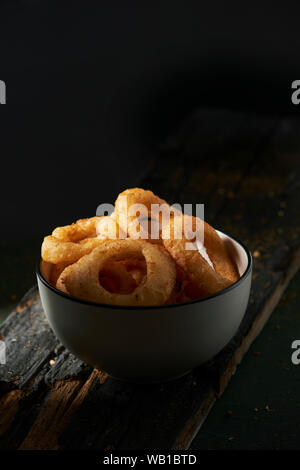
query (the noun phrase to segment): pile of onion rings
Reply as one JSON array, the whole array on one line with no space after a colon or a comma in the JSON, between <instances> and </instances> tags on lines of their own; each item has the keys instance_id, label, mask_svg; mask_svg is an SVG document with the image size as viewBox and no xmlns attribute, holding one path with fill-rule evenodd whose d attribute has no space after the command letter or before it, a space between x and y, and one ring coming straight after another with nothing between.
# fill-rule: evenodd
<instances>
[{"instance_id":1,"label":"pile of onion rings","mask_svg":"<svg viewBox=\"0 0 300 470\"><path fill-rule=\"evenodd\" d=\"M134 187L119 194L116 200L114 212L110 215L81 219L70 225L55 228L51 235L45 237L41 248L42 258L51 268L48 281L56 288L74 297L100 303L119 305L138 306L172 304L189 301L210 295L227 287L238 280L239 276L237 269L230 257L222 240L214 229L204 221L204 240L200 248L190 250L186 249L188 240L182 228L185 222L189 221L193 230L197 230L199 219L185 215L149 190ZM155 206L163 207L163 212L152 212ZM170 217L164 218L164 209ZM180 233L180 237L175 236Z\"/></svg>"}]
</instances>

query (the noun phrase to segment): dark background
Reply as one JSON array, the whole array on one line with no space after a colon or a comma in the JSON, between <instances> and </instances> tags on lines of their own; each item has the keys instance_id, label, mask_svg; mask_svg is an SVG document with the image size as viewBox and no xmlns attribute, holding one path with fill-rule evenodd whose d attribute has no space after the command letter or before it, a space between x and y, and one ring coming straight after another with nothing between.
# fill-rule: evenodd
<instances>
[{"instance_id":1,"label":"dark background","mask_svg":"<svg viewBox=\"0 0 300 470\"><path fill-rule=\"evenodd\" d=\"M260 113L294 113L299 111L291 103L291 82L300 76L300 63L298 59L300 48L299 18L300 8L296 1L278 4L273 2L236 2L156 1L65 2L29 0L20 1L8 0L0 3L0 78L7 84L7 104L0 112L1 192L2 223L0 238L2 242L47 233L55 226L95 214L96 208L101 202L113 202L117 194L125 188L138 183L159 143L176 129L184 117L195 108L203 105L251 110Z\"/></svg>"},{"instance_id":2,"label":"dark background","mask_svg":"<svg viewBox=\"0 0 300 470\"><path fill-rule=\"evenodd\" d=\"M0 108L1 214L0 247L0 322L35 281L34 268L43 235L50 233L55 226L68 224L79 218L92 216L101 202L113 202L117 194L127 187L138 185L160 143L176 131L185 117L196 108L203 106L234 109L261 114L299 114L300 107L291 104L291 82L300 78L300 55L299 2L261 2L137 1L112 0L108 2L76 1L0 0L0 78L7 84L7 105ZM222 399L218 402L202 430L193 443L192 448L294 448L298 446L299 424L293 421L300 405L296 394L290 394L290 390L296 390L299 374L285 356L294 334L294 317L299 323L298 275L280 304L263 334L253 348L260 351L260 356L249 353ZM228 419L227 409L233 410L232 418Z\"/></svg>"}]
</instances>

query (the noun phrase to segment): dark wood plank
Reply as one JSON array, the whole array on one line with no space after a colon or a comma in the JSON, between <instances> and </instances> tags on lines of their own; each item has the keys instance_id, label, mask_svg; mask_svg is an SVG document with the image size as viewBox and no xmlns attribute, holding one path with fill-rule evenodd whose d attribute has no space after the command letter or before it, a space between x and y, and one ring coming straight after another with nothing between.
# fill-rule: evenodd
<instances>
[{"instance_id":1,"label":"dark wood plank","mask_svg":"<svg viewBox=\"0 0 300 470\"><path fill-rule=\"evenodd\" d=\"M300 152L300 122L295 119L262 118L227 112L209 112L205 110L197 113L187 121L177 136L168 140L153 164L150 172L140 185L150 189L172 202L206 203L206 219L214 225L244 241L255 254L253 288L248 310L239 332L226 348L211 362L175 382L146 386L129 384L113 380L104 373L94 371L66 351L55 338L46 321L36 289L32 290L0 328L0 332L8 344L8 362L6 367L0 369L0 415L6 416L0 425L0 443L2 448L40 449L109 448L133 449L142 448L187 448L203 422L217 397L221 395L240 361L272 312L288 282L299 267L299 187L298 156ZM18 342L18 355L14 344Z\"/></svg>"},{"instance_id":2,"label":"dark wood plank","mask_svg":"<svg viewBox=\"0 0 300 470\"><path fill-rule=\"evenodd\" d=\"M1 326L1 332L6 344L6 365L1 365L0 374L0 416L6 418L0 421L0 440L2 448L14 448L18 446L34 422L45 402L49 402L51 395L51 389L65 381L69 391L70 387L70 379L75 380L74 391L78 388L78 381L81 385L92 369L77 358L69 354L56 338L50 327L43 311L37 287L33 287L25 296L16 309ZM61 389L60 397L65 397ZM9 427L11 432L7 433Z\"/></svg>"}]
</instances>

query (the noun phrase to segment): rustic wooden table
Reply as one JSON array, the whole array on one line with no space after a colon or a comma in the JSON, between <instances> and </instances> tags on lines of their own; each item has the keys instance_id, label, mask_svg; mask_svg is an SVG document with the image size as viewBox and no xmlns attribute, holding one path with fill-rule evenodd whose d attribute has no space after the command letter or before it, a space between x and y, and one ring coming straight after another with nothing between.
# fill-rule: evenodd
<instances>
[{"instance_id":1,"label":"rustic wooden table","mask_svg":"<svg viewBox=\"0 0 300 470\"><path fill-rule=\"evenodd\" d=\"M248 310L237 334L224 350L211 361L182 378L171 383L151 385L134 385L114 380L101 371L94 370L64 349L52 332L44 315L37 288L33 287L0 327L0 333L6 344L7 363L0 366L0 444L3 449L187 449L218 397L222 395L231 377L253 341L263 328L300 264L299 184L300 122L297 118L251 116L235 112L200 110L186 121L179 132L161 147L141 185L174 202L205 203L205 218L209 223L241 240L251 249L254 259L253 287Z\"/></svg>"}]
</instances>

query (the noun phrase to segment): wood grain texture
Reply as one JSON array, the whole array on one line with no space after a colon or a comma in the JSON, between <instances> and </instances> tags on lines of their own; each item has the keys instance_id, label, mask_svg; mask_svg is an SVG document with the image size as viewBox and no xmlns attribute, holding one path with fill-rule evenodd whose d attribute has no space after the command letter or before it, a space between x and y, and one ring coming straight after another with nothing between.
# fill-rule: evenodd
<instances>
[{"instance_id":1,"label":"wood grain texture","mask_svg":"<svg viewBox=\"0 0 300 470\"><path fill-rule=\"evenodd\" d=\"M95 371L65 350L52 333L43 313L37 290L33 288L0 328L0 333L7 343L7 365L0 368L0 448L43 449L160 449L164 448L187 449L217 398L222 394L236 368L271 314L286 287L300 265L300 226L299 222L300 192L299 166L300 152L300 121L294 118L262 117L224 111L201 110L197 112L186 121L177 135L166 141L140 186L151 189L170 202L205 203L205 218L211 224L243 241L254 254L253 286L248 310L237 335L213 360L182 378L166 384L137 385L120 382L109 377L103 372Z\"/></svg>"}]
</instances>

